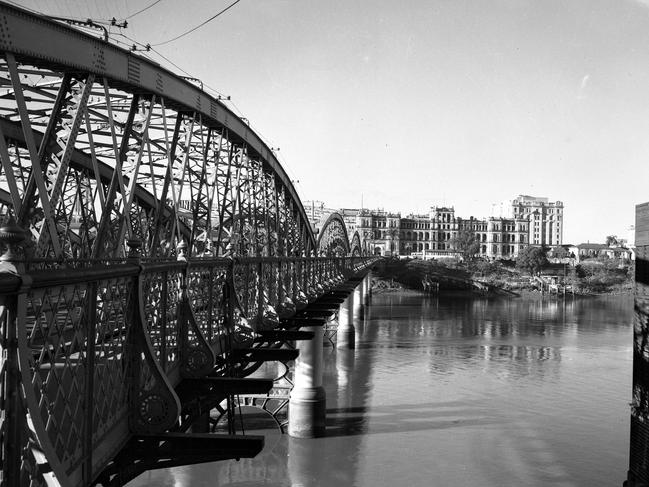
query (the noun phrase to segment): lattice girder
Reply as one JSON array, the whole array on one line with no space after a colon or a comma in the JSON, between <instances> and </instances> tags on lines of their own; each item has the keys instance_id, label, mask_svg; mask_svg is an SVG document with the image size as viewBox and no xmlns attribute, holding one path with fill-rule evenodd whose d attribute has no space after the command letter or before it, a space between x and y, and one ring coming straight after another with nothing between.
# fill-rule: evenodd
<instances>
[{"instance_id":1,"label":"lattice girder","mask_svg":"<svg viewBox=\"0 0 649 487\"><path fill-rule=\"evenodd\" d=\"M350 244L350 256L358 257L364 254L360 236L359 232L355 231L352 237Z\"/></svg>"},{"instance_id":2,"label":"lattice girder","mask_svg":"<svg viewBox=\"0 0 649 487\"><path fill-rule=\"evenodd\" d=\"M317 247L318 255L323 256L336 256L340 257L349 255L351 249L345 223L342 217L339 213L330 213L321 223L317 243Z\"/></svg>"},{"instance_id":3,"label":"lattice girder","mask_svg":"<svg viewBox=\"0 0 649 487\"><path fill-rule=\"evenodd\" d=\"M119 258L126 254L125 241L132 236L143 239L144 256L171 256L180 240L189 241L189 255L200 254L214 246L215 255L286 255L292 252L283 242L293 241L293 253L309 253L316 247L305 214L290 181L268 147L241 121L219 102L186 81L141 58L60 25L37 17L5 4L0 11L5 20L5 39L1 39L0 86L7 88L0 98L0 123L19 123L22 135L15 140L2 130L0 144L2 204L13 214L20 212L19 223L31 228L34 258ZM282 196L292 206L299 237L290 236L291 224L283 224L278 209ZM34 28L52 40L47 46L34 49ZM80 173L79 152L87 158ZM138 197L147 192L151 197Z\"/></svg>"}]
</instances>

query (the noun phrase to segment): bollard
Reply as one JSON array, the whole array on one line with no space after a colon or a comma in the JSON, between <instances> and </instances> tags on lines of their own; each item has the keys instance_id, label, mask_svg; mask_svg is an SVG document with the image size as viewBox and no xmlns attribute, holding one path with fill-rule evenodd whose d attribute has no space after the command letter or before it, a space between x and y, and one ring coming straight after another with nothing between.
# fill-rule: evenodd
<instances>
[{"instance_id":1,"label":"bollard","mask_svg":"<svg viewBox=\"0 0 649 487\"><path fill-rule=\"evenodd\" d=\"M325 435L326 419L326 395L322 383L323 351L323 335L324 331L322 326L310 326L301 328L306 331L311 331L315 333L314 339L299 341L297 347L300 353L295 363L294 376L295 385L290 395L289 406L289 417L288 434L293 437L304 438L310 438L319 437Z\"/></svg>"}]
</instances>

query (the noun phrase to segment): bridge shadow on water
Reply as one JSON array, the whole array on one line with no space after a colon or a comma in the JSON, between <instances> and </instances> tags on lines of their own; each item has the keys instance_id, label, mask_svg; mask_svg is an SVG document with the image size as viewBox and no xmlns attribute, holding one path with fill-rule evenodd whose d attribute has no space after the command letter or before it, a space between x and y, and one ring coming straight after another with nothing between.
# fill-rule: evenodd
<instances>
[{"instance_id":1,"label":"bridge shadow on water","mask_svg":"<svg viewBox=\"0 0 649 487\"><path fill-rule=\"evenodd\" d=\"M443 430L461 427L500 425L504 423L504 419L488 414L478 408L474 409L466 408L466 403L456 402L446 402L431 404L404 404L372 407L364 406L336 408L327 409L327 424L326 437L333 437L414 432L419 432L427 430Z\"/></svg>"}]
</instances>

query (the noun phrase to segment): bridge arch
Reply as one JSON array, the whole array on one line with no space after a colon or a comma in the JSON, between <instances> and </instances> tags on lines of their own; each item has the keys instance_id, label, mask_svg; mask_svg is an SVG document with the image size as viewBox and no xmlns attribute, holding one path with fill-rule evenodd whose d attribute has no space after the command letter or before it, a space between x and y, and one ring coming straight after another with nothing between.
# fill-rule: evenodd
<instances>
[{"instance_id":1,"label":"bridge arch","mask_svg":"<svg viewBox=\"0 0 649 487\"><path fill-rule=\"evenodd\" d=\"M328 214L321 225L319 225L320 230L318 235L317 244L317 251L319 256L346 256L350 254L350 243L345 223L343 218L338 212Z\"/></svg>"},{"instance_id":2,"label":"bridge arch","mask_svg":"<svg viewBox=\"0 0 649 487\"><path fill-rule=\"evenodd\" d=\"M12 216L32 236L32 255L36 258L123 258L127 252L126 241L132 239L141 240L144 257L172 256L181 240L186 242L188 255L208 254L219 256L302 255L315 249L315 240L296 190L271 150L247 124L212 95L151 61L86 34L12 6L2 4L0 10L7 23L6 37L0 40L0 74L11 85L8 93L0 102L0 155L5 190L9 192L11 203L1 208L3 221Z\"/></svg>"},{"instance_id":3,"label":"bridge arch","mask_svg":"<svg viewBox=\"0 0 649 487\"><path fill-rule=\"evenodd\" d=\"M359 232L355 231L352 237L350 244L350 252L351 256L356 257L361 256L365 254L361 240Z\"/></svg>"}]
</instances>

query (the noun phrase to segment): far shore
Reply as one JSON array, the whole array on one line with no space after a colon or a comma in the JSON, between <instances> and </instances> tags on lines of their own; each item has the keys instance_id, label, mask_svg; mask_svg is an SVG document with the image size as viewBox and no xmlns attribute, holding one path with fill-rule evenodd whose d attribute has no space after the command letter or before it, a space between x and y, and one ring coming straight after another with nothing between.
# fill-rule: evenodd
<instances>
[{"instance_id":1,"label":"far shore","mask_svg":"<svg viewBox=\"0 0 649 487\"><path fill-rule=\"evenodd\" d=\"M379 278L375 278L373 282L372 289L373 294L401 293L424 294L444 296L451 296L456 295L482 297L532 298L539 299L576 299L589 298L603 296L633 296L634 292L633 288L614 288L607 292L595 293L572 293L560 294L544 292L537 290L530 289L508 290L514 294L508 296L492 293L486 294L471 290L462 290L456 289L442 290L437 293L428 293L420 289L413 289L393 280L387 280Z\"/></svg>"}]
</instances>

